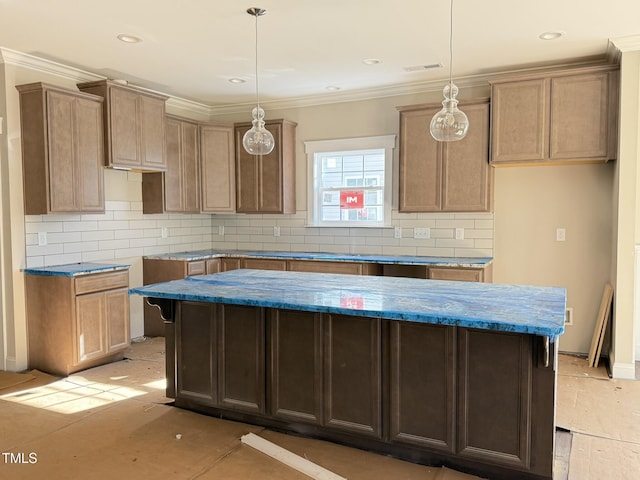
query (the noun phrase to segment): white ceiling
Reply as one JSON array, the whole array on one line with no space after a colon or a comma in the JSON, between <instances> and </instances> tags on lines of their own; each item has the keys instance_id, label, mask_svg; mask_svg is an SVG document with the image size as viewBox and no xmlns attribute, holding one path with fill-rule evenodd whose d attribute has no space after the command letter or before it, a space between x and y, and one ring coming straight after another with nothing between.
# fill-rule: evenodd
<instances>
[{"instance_id":1,"label":"white ceiling","mask_svg":"<svg viewBox=\"0 0 640 480\"><path fill-rule=\"evenodd\" d=\"M261 101L324 96L336 97L349 93L440 81L449 77L449 0L265 0L241 2L237 0L0 0L0 46L99 74L214 107L254 102L255 94L255 20L245 10L253 5L268 10L259 20L259 75ZM604 58L611 38L640 35L640 0L455 0L453 28L453 80L489 75L496 72ZM142 43L128 45L115 38L121 32L141 37ZM537 38L545 31L563 31L567 35L552 42ZM404 68L441 63L443 68L408 73ZM371 57L381 60L378 65L365 65L362 61ZM232 84L228 80L237 77L247 80L243 85ZM327 92L328 85L341 87L338 93Z\"/></svg>"}]
</instances>

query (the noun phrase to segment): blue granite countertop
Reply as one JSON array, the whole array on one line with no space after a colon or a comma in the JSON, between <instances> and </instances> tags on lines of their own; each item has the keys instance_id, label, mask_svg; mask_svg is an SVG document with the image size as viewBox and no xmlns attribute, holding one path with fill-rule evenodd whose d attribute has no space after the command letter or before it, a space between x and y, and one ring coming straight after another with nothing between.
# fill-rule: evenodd
<instances>
[{"instance_id":1,"label":"blue granite countertop","mask_svg":"<svg viewBox=\"0 0 640 480\"><path fill-rule=\"evenodd\" d=\"M131 265L119 264L105 264L85 262L81 263L77 263L33 268L26 268L22 271L26 274L45 276L65 276L70 277L95 273L101 273L118 270L129 269Z\"/></svg>"},{"instance_id":2,"label":"blue granite countertop","mask_svg":"<svg viewBox=\"0 0 640 480\"><path fill-rule=\"evenodd\" d=\"M388 255L366 254L346 254L322 252L290 252L235 250L213 250L206 250L171 253L145 256L146 259L157 259L191 261L225 257L250 257L270 259L292 259L355 262L367 262L385 264L401 264L482 268L492 263L493 259L489 257L447 257L425 256Z\"/></svg>"},{"instance_id":3,"label":"blue granite countertop","mask_svg":"<svg viewBox=\"0 0 640 480\"><path fill-rule=\"evenodd\" d=\"M234 270L222 273L194 277L131 289L129 293L158 298L223 303L362 316L435 324L439 324L549 336L553 339L564 332L566 293L565 288L504 285L485 283L442 281L408 278L255 270Z\"/></svg>"}]
</instances>

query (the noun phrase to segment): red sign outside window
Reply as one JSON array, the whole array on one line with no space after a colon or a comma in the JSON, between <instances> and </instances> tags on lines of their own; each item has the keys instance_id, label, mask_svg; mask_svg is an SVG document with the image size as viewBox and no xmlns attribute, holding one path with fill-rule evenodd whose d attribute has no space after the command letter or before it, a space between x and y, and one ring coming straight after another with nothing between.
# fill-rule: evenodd
<instances>
[{"instance_id":1,"label":"red sign outside window","mask_svg":"<svg viewBox=\"0 0 640 480\"><path fill-rule=\"evenodd\" d=\"M340 191L340 203L341 209L360 209L364 207L364 191L361 190L357 191Z\"/></svg>"}]
</instances>

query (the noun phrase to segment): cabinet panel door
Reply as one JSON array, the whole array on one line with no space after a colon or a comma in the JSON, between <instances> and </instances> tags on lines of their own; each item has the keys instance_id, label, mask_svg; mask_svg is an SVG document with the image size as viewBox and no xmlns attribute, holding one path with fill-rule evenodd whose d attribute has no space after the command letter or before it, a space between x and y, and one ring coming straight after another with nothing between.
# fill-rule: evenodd
<instances>
[{"instance_id":1,"label":"cabinet panel door","mask_svg":"<svg viewBox=\"0 0 640 480\"><path fill-rule=\"evenodd\" d=\"M238 213L253 213L258 212L259 198L259 178L258 156L251 155L245 151L242 145L242 139L249 127L237 128L235 130L236 158L236 209Z\"/></svg>"},{"instance_id":2,"label":"cabinet panel door","mask_svg":"<svg viewBox=\"0 0 640 480\"><path fill-rule=\"evenodd\" d=\"M240 269L241 267L241 258L236 258L230 257L232 258L220 258L220 269L219 271L223 272L231 270Z\"/></svg>"},{"instance_id":3,"label":"cabinet panel door","mask_svg":"<svg viewBox=\"0 0 640 480\"><path fill-rule=\"evenodd\" d=\"M141 165L139 153L138 139L139 135L138 120L138 94L117 88L111 88L109 91L110 112L111 152L111 157L110 161L112 165L127 167L138 167Z\"/></svg>"},{"instance_id":4,"label":"cabinet panel door","mask_svg":"<svg viewBox=\"0 0 640 480\"><path fill-rule=\"evenodd\" d=\"M289 260L289 271L306 272L329 273L363 275L363 264L355 262L337 262L325 261L303 260Z\"/></svg>"},{"instance_id":5,"label":"cabinet panel door","mask_svg":"<svg viewBox=\"0 0 640 480\"><path fill-rule=\"evenodd\" d=\"M102 291L98 293L80 295L76 296L76 340L77 342L76 363L79 363L103 356L106 352L106 346L105 295Z\"/></svg>"},{"instance_id":6,"label":"cabinet panel door","mask_svg":"<svg viewBox=\"0 0 640 480\"><path fill-rule=\"evenodd\" d=\"M202 198L202 211L209 213L225 212L230 213L235 212L236 204L235 151L233 133L233 127L229 125L207 125L200 127L200 154Z\"/></svg>"},{"instance_id":7,"label":"cabinet panel door","mask_svg":"<svg viewBox=\"0 0 640 480\"><path fill-rule=\"evenodd\" d=\"M178 307L175 325L175 343L178 369L176 373L177 397L182 398L190 398L208 405L217 405L217 361L216 304L182 301L176 303Z\"/></svg>"},{"instance_id":8,"label":"cabinet panel door","mask_svg":"<svg viewBox=\"0 0 640 480\"><path fill-rule=\"evenodd\" d=\"M278 213L283 211L283 188L282 141L282 124L268 124L264 126L272 133L276 143L273 151L269 154L256 157L258 161L258 186L259 184L258 209L260 212L271 213Z\"/></svg>"},{"instance_id":9,"label":"cabinet panel door","mask_svg":"<svg viewBox=\"0 0 640 480\"><path fill-rule=\"evenodd\" d=\"M49 177L50 212L72 212L78 210L75 199L76 191L77 162L75 160L74 133L74 110L75 98L56 92L47 92L47 107L49 120L48 127L49 151Z\"/></svg>"},{"instance_id":10,"label":"cabinet panel door","mask_svg":"<svg viewBox=\"0 0 640 480\"><path fill-rule=\"evenodd\" d=\"M412 111L400 112L400 151L399 174L399 212L419 212L440 211L442 207L441 188L442 163L441 158L441 145L430 136L429 129L430 120L438 109L424 109Z\"/></svg>"},{"instance_id":11,"label":"cabinet panel door","mask_svg":"<svg viewBox=\"0 0 640 480\"><path fill-rule=\"evenodd\" d=\"M391 323L390 343L391 361L390 383L391 387L390 408L390 434L393 441L443 450L453 453L454 449L455 401L455 331L453 327L426 325L395 321Z\"/></svg>"},{"instance_id":12,"label":"cabinet panel door","mask_svg":"<svg viewBox=\"0 0 640 480\"><path fill-rule=\"evenodd\" d=\"M491 182L494 173L489 164L489 103L463 106L463 110L468 117L470 125L468 133L461 141L443 143L443 164L442 207L443 211L489 211L491 206Z\"/></svg>"},{"instance_id":13,"label":"cabinet panel door","mask_svg":"<svg viewBox=\"0 0 640 480\"><path fill-rule=\"evenodd\" d=\"M128 347L130 343L129 301L128 291L127 287L122 289L114 290L105 292L106 319L107 335L107 352L111 353Z\"/></svg>"},{"instance_id":14,"label":"cabinet panel door","mask_svg":"<svg viewBox=\"0 0 640 480\"><path fill-rule=\"evenodd\" d=\"M165 114L165 101L140 95L138 99L138 106L139 136L141 165L146 168L150 169L165 170L166 166L166 162L164 156L164 136Z\"/></svg>"},{"instance_id":15,"label":"cabinet panel door","mask_svg":"<svg viewBox=\"0 0 640 480\"><path fill-rule=\"evenodd\" d=\"M325 402L324 423L326 427L376 438L382 438L382 411L381 392L382 388L381 367L381 319L335 315L325 315L324 320L324 380Z\"/></svg>"},{"instance_id":16,"label":"cabinet panel door","mask_svg":"<svg viewBox=\"0 0 640 480\"><path fill-rule=\"evenodd\" d=\"M427 278L437 280L460 281L475 282L479 282L483 281L483 272L480 270L456 268L448 268L428 267L428 274Z\"/></svg>"},{"instance_id":17,"label":"cabinet panel door","mask_svg":"<svg viewBox=\"0 0 640 480\"><path fill-rule=\"evenodd\" d=\"M182 161L180 153L180 121L173 119L167 119L165 127L166 170L164 174L164 192L165 210L168 212L182 212L184 208L182 190L183 174ZM150 175L159 175L155 173Z\"/></svg>"},{"instance_id":18,"label":"cabinet panel door","mask_svg":"<svg viewBox=\"0 0 640 480\"><path fill-rule=\"evenodd\" d=\"M186 122L181 122L181 151L183 171L183 180L182 187L184 202L184 212L191 213L200 213L200 180L198 160L198 146L199 140L197 124Z\"/></svg>"},{"instance_id":19,"label":"cabinet panel door","mask_svg":"<svg viewBox=\"0 0 640 480\"><path fill-rule=\"evenodd\" d=\"M265 413L265 367L264 348L265 344L264 319L264 312L263 308L218 304L219 334L218 345L219 404L232 409L257 413Z\"/></svg>"},{"instance_id":20,"label":"cabinet panel door","mask_svg":"<svg viewBox=\"0 0 640 480\"><path fill-rule=\"evenodd\" d=\"M461 328L458 331L459 372L458 427L458 454L462 457L528 469L531 461L531 415L532 353L531 336ZM517 359L507 362L503 359Z\"/></svg>"},{"instance_id":21,"label":"cabinet panel door","mask_svg":"<svg viewBox=\"0 0 640 480\"><path fill-rule=\"evenodd\" d=\"M270 310L270 381L269 392L271 400L271 415L277 418L308 423L320 424L322 420L322 332L321 315L317 313L285 310Z\"/></svg>"},{"instance_id":22,"label":"cabinet panel door","mask_svg":"<svg viewBox=\"0 0 640 480\"><path fill-rule=\"evenodd\" d=\"M243 268L250 269L272 270L285 271L287 266L287 261L285 260L270 259L250 258L246 258L242 260Z\"/></svg>"},{"instance_id":23,"label":"cabinet panel door","mask_svg":"<svg viewBox=\"0 0 640 480\"><path fill-rule=\"evenodd\" d=\"M549 80L545 79L530 80L496 84L492 85L491 130L492 139L491 148L491 162L495 164L522 161L544 161L548 157L550 96L549 91Z\"/></svg>"},{"instance_id":24,"label":"cabinet panel door","mask_svg":"<svg viewBox=\"0 0 640 480\"><path fill-rule=\"evenodd\" d=\"M602 72L588 75L580 75L556 78L551 79L551 123L550 156L551 160L566 159L582 160L592 158L608 160L609 142L608 138L609 122L609 72Z\"/></svg>"},{"instance_id":25,"label":"cabinet panel door","mask_svg":"<svg viewBox=\"0 0 640 480\"><path fill-rule=\"evenodd\" d=\"M104 164L103 112L101 103L81 99L77 99L75 104L76 120L75 124L76 154L78 169L76 180L77 187L76 191L78 208L82 211L87 212L93 211L98 212L104 212L103 168Z\"/></svg>"}]
</instances>

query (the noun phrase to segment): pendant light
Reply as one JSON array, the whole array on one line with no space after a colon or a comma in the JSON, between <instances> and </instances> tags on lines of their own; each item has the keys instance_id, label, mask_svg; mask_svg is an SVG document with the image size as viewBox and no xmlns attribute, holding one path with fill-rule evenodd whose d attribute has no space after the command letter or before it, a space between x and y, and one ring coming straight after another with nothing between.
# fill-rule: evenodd
<instances>
[{"instance_id":1,"label":"pendant light","mask_svg":"<svg viewBox=\"0 0 640 480\"><path fill-rule=\"evenodd\" d=\"M265 115L264 110L260 107L259 96L258 67L258 17L266 14L266 10L255 7L247 9L247 13L255 17L255 74L256 96L256 107L253 108L252 113L253 119L252 121L253 127L247 131L243 137L243 147L249 154L256 155L266 155L273 151L275 144L274 137L265 127L264 119Z\"/></svg>"},{"instance_id":2,"label":"pendant light","mask_svg":"<svg viewBox=\"0 0 640 480\"><path fill-rule=\"evenodd\" d=\"M450 0L450 31L449 48L450 52L449 73L449 81L443 90L444 99L442 103L443 107L432 119L430 125L430 133L435 140L445 142L462 140L465 136L469 127L469 122L467 116L457 107L458 103L456 97L458 93L458 87L452 82L452 66L453 50L452 46L453 30L453 0Z\"/></svg>"}]
</instances>

